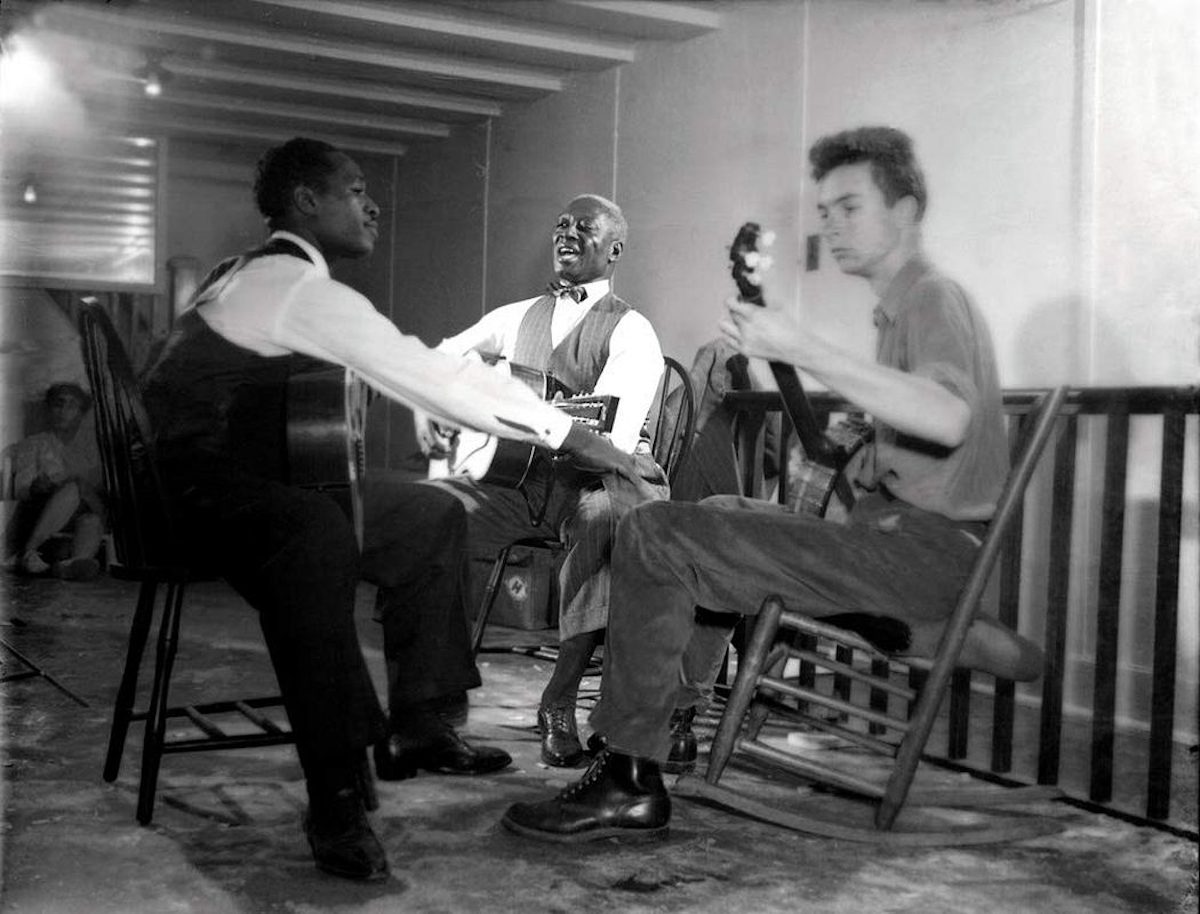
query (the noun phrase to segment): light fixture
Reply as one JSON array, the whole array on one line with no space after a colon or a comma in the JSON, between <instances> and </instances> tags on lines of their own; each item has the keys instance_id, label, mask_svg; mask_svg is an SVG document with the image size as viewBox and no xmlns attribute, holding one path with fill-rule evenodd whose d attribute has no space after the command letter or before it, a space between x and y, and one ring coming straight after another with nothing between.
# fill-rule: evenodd
<instances>
[{"instance_id":1,"label":"light fixture","mask_svg":"<svg viewBox=\"0 0 1200 914\"><path fill-rule=\"evenodd\" d=\"M37 203L38 199L38 194L37 187L32 177L28 177L24 183L22 194L23 202L29 205L33 205Z\"/></svg>"},{"instance_id":2,"label":"light fixture","mask_svg":"<svg viewBox=\"0 0 1200 914\"><path fill-rule=\"evenodd\" d=\"M165 53L158 51L146 51L146 64L135 70L133 75L143 86L144 93L151 98L160 96L166 83L171 79L172 75L165 67L161 61Z\"/></svg>"}]
</instances>

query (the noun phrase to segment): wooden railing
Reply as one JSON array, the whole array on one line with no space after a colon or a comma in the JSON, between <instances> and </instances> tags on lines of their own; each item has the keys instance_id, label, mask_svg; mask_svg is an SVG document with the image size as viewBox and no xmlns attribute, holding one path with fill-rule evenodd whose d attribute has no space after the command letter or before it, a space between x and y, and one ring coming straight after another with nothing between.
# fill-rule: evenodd
<instances>
[{"instance_id":1,"label":"wooden railing","mask_svg":"<svg viewBox=\"0 0 1200 914\"><path fill-rule=\"evenodd\" d=\"M932 759L1000 782L1057 784L1078 804L1196 836L1196 733L1199 588L1195 587L1197 530L1196 481L1186 486L1185 468L1200 463L1200 387L1084 388L1072 390L1052 443L1027 494L1023 518L996 572L990 608L1008 625L1042 641L1046 657L1044 677L1027 687L960 670L943 713L945 751L931 750ZM777 497L786 499L788 454L794 438L776 393L736 392L724 401L738 412L738 450L744 494L763 496L764 427L778 422L774 465L781 469ZM1003 395L1013 442L1037 390L1009 390ZM822 418L843 412L847 404L824 393L811 397Z\"/></svg>"}]
</instances>

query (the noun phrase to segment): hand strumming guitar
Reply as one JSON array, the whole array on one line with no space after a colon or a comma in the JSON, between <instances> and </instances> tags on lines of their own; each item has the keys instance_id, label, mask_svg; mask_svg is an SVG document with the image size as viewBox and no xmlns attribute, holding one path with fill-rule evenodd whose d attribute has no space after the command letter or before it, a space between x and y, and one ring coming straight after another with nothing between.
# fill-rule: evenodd
<instances>
[{"instance_id":1,"label":"hand strumming guitar","mask_svg":"<svg viewBox=\"0 0 1200 914\"><path fill-rule=\"evenodd\" d=\"M567 456L572 465L584 470L600 473L614 472L628 480L643 495L649 500L658 499L658 495L638 473L633 456L617 448L605 437L590 430L579 424L573 424L558 453Z\"/></svg>"},{"instance_id":2,"label":"hand strumming guitar","mask_svg":"<svg viewBox=\"0 0 1200 914\"><path fill-rule=\"evenodd\" d=\"M813 336L804 332L799 323L790 313L746 303L734 297L726 301L727 315L718 325L724 340L737 351L745 356L807 367L809 349L817 342Z\"/></svg>"}]
</instances>

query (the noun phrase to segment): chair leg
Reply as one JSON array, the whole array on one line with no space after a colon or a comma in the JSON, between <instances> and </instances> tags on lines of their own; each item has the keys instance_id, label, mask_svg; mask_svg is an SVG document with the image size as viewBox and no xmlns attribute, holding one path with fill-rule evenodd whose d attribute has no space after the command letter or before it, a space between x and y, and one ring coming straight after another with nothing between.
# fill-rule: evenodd
<instances>
[{"instance_id":1,"label":"chair leg","mask_svg":"<svg viewBox=\"0 0 1200 914\"><path fill-rule=\"evenodd\" d=\"M501 549L494 563L485 589L484 596L476 616L471 637L471 651L473 656L478 654L481 646L487 622L497 597L502 576L507 567L508 559L514 544L510 544Z\"/></svg>"},{"instance_id":2,"label":"chair leg","mask_svg":"<svg viewBox=\"0 0 1200 914\"><path fill-rule=\"evenodd\" d=\"M757 619L744 656L740 656L737 675L712 744L705 779L708 784L716 784L735 748L743 720L752 699L778 628L783 606L780 598L772 596L765 601Z\"/></svg>"},{"instance_id":3,"label":"chair leg","mask_svg":"<svg viewBox=\"0 0 1200 914\"><path fill-rule=\"evenodd\" d=\"M169 685L178 644L181 609L186 585L182 582L170 582L167 588L159 632L153 682L144 735L137 815L138 821L145 826L152 818L159 770L165 739Z\"/></svg>"},{"instance_id":4,"label":"chair leg","mask_svg":"<svg viewBox=\"0 0 1200 914\"><path fill-rule=\"evenodd\" d=\"M753 696L746 717L746 725L745 730L747 738L751 740L756 740L770 713L769 705L762 701L753 701ZM788 655L782 647L777 647L769 653L763 665L766 669L766 675L776 678L782 678L787 663ZM772 660L772 656L779 659Z\"/></svg>"},{"instance_id":5,"label":"chair leg","mask_svg":"<svg viewBox=\"0 0 1200 914\"><path fill-rule=\"evenodd\" d=\"M152 621L158 588L157 581L143 581L140 587L137 603L131 624L124 669L116 697L103 775L105 782L114 782L118 776L128 730L132 718L140 668Z\"/></svg>"}]
</instances>

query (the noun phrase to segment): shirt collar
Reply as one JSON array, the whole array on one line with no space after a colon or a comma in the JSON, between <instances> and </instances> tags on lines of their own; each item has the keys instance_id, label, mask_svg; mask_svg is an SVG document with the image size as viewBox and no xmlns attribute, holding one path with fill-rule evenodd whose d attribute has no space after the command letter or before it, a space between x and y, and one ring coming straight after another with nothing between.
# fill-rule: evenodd
<instances>
[{"instance_id":1,"label":"shirt collar","mask_svg":"<svg viewBox=\"0 0 1200 914\"><path fill-rule=\"evenodd\" d=\"M895 321L902 303L906 298L908 292L918 279L931 270L932 266L923 254L917 253L911 257L889 283L874 310L874 323L878 328L885 320L890 323Z\"/></svg>"},{"instance_id":2,"label":"shirt collar","mask_svg":"<svg viewBox=\"0 0 1200 914\"><path fill-rule=\"evenodd\" d=\"M590 306L602 298L609 293L611 285L610 278L606 277L579 285L587 292L586 297L581 304ZM556 300L561 297L557 295Z\"/></svg>"},{"instance_id":3,"label":"shirt collar","mask_svg":"<svg viewBox=\"0 0 1200 914\"><path fill-rule=\"evenodd\" d=\"M296 234L285 230L276 230L271 233L269 240L277 238L284 239L297 245L306 252L316 268L326 277L330 276L329 266L322 254L311 242Z\"/></svg>"}]
</instances>

